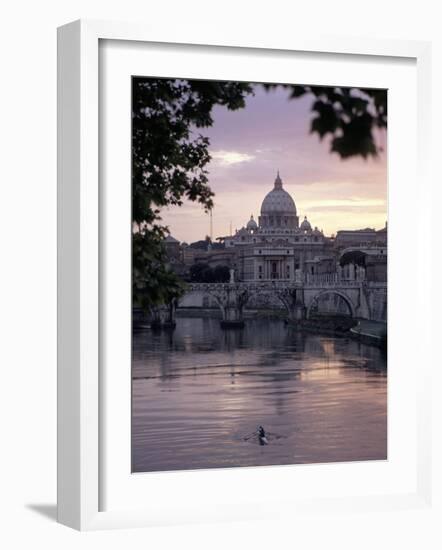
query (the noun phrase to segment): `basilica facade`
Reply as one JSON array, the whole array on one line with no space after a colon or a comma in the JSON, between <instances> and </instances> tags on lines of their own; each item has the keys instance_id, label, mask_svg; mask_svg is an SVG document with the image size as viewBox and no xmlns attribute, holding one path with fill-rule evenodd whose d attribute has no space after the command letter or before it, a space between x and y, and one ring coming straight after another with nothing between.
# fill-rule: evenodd
<instances>
[{"instance_id":1,"label":"basilica facade","mask_svg":"<svg viewBox=\"0 0 442 550\"><path fill-rule=\"evenodd\" d=\"M223 238L225 249L234 253L232 259L239 279L245 281L267 281L271 280L294 281L300 278L302 273L316 274L336 271L336 260L333 251L333 240L325 236L322 230L312 226L305 216L300 224L296 205L290 194L284 189L282 180L278 172L273 187L267 194L262 203L257 222L252 214L250 220L232 236Z\"/></svg>"},{"instance_id":2,"label":"basilica facade","mask_svg":"<svg viewBox=\"0 0 442 550\"><path fill-rule=\"evenodd\" d=\"M170 267L184 280L190 280L190 270L194 264L203 264L213 268L223 266L234 270L236 281L253 282L279 281L296 282L311 280L312 277L340 273L343 266L342 276L351 278L354 268L349 264L356 262L365 269L368 279L374 282L387 281L387 242L388 236L387 225L381 229L367 228L352 230L338 230L336 236L326 236L321 229L312 225L305 215L301 222L294 199L284 188L283 182L278 172L272 188L265 196L258 216L251 215L248 221L231 235L216 238L218 242L213 243L209 238L190 245L181 243L171 236L165 238L165 245L168 255ZM355 251L359 254L359 259L353 255ZM365 258L361 262L361 253Z\"/></svg>"}]
</instances>

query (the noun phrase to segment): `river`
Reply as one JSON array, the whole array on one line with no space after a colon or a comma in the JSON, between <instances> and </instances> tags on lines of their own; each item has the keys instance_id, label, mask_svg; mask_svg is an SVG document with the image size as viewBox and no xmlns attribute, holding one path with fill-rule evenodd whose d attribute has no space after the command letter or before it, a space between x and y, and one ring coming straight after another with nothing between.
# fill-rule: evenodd
<instances>
[{"instance_id":1,"label":"river","mask_svg":"<svg viewBox=\"0 0 442 550\"><path fill-rule=\"evenodd\" d=\"M386 360L379 349L350 339L298 332L279 320L261 319L247 320L243 330L220 330L218 318L178 318L175 331L153 332L149 330L135 333L133 339L132 398L132 472L165 471L183 469L373 460L384 460L387 456L387 377ZM261 424L268 434L268 445L260 445L255 432Z\"/></svg>"}]
</instances>

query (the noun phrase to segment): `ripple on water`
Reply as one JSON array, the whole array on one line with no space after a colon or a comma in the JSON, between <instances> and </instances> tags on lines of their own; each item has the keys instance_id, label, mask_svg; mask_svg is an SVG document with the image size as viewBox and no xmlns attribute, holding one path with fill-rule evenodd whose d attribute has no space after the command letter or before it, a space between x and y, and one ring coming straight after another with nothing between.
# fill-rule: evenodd
<instances>
[{"instance_id":1,"label":"ripple on water","mask_svg":"<svg viewBox=\"0 0 442 550\"><path fill-rule=\"evenodd\" d=\"M387 444L387 374L385 361L378 349L348 339L298 333L287 328L282 322L273 320L250 320L243 331L220 331L218 319L179 319L174 333L141 332L134 335L133 344L132 394L133 399L132 440L133 471L149 471L358 460L385 459ZM269 444L263 447L254 433L259 424L265 427Z\"/></svg>"}]
</instances>

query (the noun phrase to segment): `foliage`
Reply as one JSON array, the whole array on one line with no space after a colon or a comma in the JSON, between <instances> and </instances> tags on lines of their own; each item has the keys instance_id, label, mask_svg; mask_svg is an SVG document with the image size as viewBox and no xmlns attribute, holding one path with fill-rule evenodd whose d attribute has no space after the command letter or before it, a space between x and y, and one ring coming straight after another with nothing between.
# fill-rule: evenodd
<instances>
[{"instance_id":1,"label":"foliage","mask_svg":"<svg viewBox=\"0 0 442 550\"><path fill-rule=\"evenodd\" d=\"M311 110L313 114L310 131L317 134L321 140L326 136L330 137L330 151L338 154L343 159L354 156L375 157L381 152L380 146L376 143L375 130L387 128L387 90L378 89L293 85L282 85L290 90L290 98L298 98L308 94L313 95L313 100ZM272 84L266 84L267 89L279 86Z\"/></svg>"},{"instance_id":2,"label":"foliage","mask_svg":"<svg viewBox=\"0 0 442 550\"><path fill-rule=\"evenodd\" d=\"M160 304L169 304L175 299L180 297L184 290L184 285L178 278L175 273L167 268L167 261L166 250L162 243L163 235L161 228L156 228L150 231L135 232L132 239L133 259L133 271L132 275L133 293L133 304L140 307L147 312L153 307Z\"/></svg>"},{"instance_id":3,"label":"foliage","mask_svg":"<svg viewBox=\"0 0 442 550\"><path fill-rule=\"evenodd\" d=\"M133 303L146 309L169 300L182 292L182 287L177 276L164 267L164 253L162 242L169 230L161 223L160 209L173 205L181 205L184 199L199 202L207 212L213 207L213 193L209 187L206 166L210 159L208 138L201 135L197 130L213 124L212 112L214 105L220 105L232 110L244 107L246 94L252 93L252 85L236 82L225 82L167 79L133 78L132 89L132 205L134 227L133 238Z\"/></svg>"},{"instance_id":4,"label":"foliage","mask_svg":"<svg viewBox=\"0 0 442 550\"><path fill-rule=\"evenodd\" d=\"M223 283L228 282L230 278L230 274L229 267L221 265L211 268L208 264L204 263L197 263L192 265L190 269L190 278L191 282L203 283Z\"/></svg>"}]
</instances>

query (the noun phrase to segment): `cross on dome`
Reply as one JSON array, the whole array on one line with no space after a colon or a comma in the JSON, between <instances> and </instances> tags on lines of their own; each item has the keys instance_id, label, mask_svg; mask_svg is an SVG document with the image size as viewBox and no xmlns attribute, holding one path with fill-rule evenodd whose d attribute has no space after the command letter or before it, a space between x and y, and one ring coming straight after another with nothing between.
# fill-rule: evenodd
<instances>
[{"instance_id":1,"label":"cross on dome","mask_svg":"<svg viewBox=\"0 0 442 550\"><path fill-rule=\"evenodd\" d=\"M277 175L274 184L274 188L277 189L282 189L283 183L280 177L279 168L277 171Z\"/></svg>"}]
</instances>

